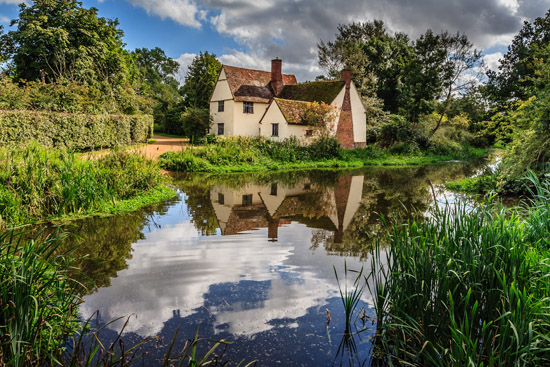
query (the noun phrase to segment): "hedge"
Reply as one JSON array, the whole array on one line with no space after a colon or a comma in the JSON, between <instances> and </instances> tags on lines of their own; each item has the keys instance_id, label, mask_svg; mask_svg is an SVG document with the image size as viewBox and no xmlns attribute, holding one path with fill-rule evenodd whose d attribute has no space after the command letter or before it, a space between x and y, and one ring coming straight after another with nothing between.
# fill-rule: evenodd
<instances>
[{"instance_id":1,"label":"hedge","mask_svg":"<svg viewBox=\"0 0 550 367\"><path fill-rule=\"evenodd\" d=\"M149 115L107 115L77 114L43 111L17 110L0 110L0 145L15 144L19 145L28 143L33 140L37 141L42 145L48 147L65 147L76 150L85 150L106 147L120 146L145 141L153 134L153 118Z\"/></svg>"}]
</instances>

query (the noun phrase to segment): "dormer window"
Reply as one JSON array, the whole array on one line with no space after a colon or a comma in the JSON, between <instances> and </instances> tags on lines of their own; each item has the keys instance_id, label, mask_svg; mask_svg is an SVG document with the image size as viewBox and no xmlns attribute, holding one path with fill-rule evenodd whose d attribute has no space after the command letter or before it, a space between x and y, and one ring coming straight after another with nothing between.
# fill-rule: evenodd
<instances>
[{"instance_id":1,"label":"dormer window","mask_svg":"<svg viewBox=\"0 0 550 367\"><path fill-rule=\"evenodd\" d=\"M243 102L243 113L248 114L253 114L253 102Z\"/></svg>"},{"instance_id":2,"label":"dormer window","mask_svg":"<svg viewBox=\"0 0 550 367\"><path fill-rule=\"evenodd\" d=\"M224 112L224 101L218 101L218 112Z\"/></svg>"}]
</instances>

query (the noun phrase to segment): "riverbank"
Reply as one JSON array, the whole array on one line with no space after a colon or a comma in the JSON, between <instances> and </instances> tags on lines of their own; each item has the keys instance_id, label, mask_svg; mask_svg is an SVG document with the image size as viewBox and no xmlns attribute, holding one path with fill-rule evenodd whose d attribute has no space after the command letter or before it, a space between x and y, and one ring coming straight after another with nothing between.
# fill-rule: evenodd
<instances>
[{"instance_id":1,"label":"riverbank","mask_svg":"<svg viewBox=\"0 0 550 367\"><path fill-rule=\"evenodd\" d=\"M139 208L174 196L175 192L166 185L166 180L157 163L136 153L116 151L92 160L83 159L62 149L47 149L35 143L23 148L9 150L5 148L0 151L0 230L20 225L45 221L70 220L93 215L101 215L133 211Z\"/></svg>"},{"instance_id":2,"label":"riverbank","mask_svg":"<svg viewBox=\"0 0 550 367\"><path fill-rule=\"evenodd\" d=\"M487 155L489 150L469 147L464 147L458 150L444 154L429 152L407 155L397 154L372 146L350 150L342 150L333 139L321 140L308 146L300 146L296 140L290 140L279 143L264 139L243 138L236 137L219 140L215 143L197 147L195 149L170 152L161 155L159 161L162 168L173 171L188 172L228 173L233 172L253 172L321 168L357 168L365 166L410 166L430 164L448 161L465 160L479 158Z\"/></svg>"}]
</instances>

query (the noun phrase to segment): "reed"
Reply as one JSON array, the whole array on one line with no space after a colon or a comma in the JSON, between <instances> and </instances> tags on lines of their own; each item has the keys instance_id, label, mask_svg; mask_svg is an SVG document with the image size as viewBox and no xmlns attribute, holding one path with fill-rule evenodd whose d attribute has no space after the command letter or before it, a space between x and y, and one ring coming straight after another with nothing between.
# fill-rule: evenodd
<instances>
[{"instance_id":1,"label":"reed","mask_svg":"<svg viewBox=\"0 0 550 367\"><path fill-rule=\"evenodd\" d=\"M85 160L72 153L62 149L47 149L37 144L31 144L25 148L15 149L0 148L0 229L31 222L66 216L75 216L97 212L110 212L120 201L135 198L162 186L163 178L157 164L135 153L117 151L93 160Z\"/></svg>"},{"instance_id":2,"label":"reed","mask_svg":"<svg viewBox=\"0 0 550 367\"><path fill-rule=\"evenodd\" d=\"M378 243L372 254L373 265L368 277L377 315L377 335L378 355L386 363L392 365L457 366L535 366L548 364L550 360L550 287L547 280L550 276L549 245L550 232L547 220L549 195L548 186L538 183L537 196L529 207L508 209L497 203L489 202L474 208L462 202L433 208L427 217L388 228L390 234ZM380 244L384 239L391 244L389 248Z\"/></svg>"},{"instance_id":3,"label":"reed","mask_svg":"<svg viewBox=\"0 0 550 367\"><path fill-rule=\"evenodd\" d=\"M52 366L59 364L60 351L65 338L77 330L77 307L79 299L80 284L67 276L71 266L69 252L58 254L58 248L63 237L60 233L55 233L39 241L40 234L31 240L23 240L24 233L16 234L13 230L0 233L0 365L19 366L28 366L48 364Z\"/></svg>"}]
</instances>

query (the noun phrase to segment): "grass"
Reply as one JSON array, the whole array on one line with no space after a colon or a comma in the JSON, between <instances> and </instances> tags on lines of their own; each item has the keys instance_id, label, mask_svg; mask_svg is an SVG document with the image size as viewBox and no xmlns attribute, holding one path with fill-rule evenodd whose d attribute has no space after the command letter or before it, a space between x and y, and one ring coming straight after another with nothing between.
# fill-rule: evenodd
<instances>
[{"instance_id":1,"label":"grass","mask_svg":"<svg viewBox=\"0 0 550 367\"><path fill-rule=\"evenodd\" d=\"M449 190L459 192L474 194L485 194L493 192L497 189L497 178L494 174L485 175L465 178L457 181L447 182L443 185Z\"/></svg>"},{"instance_id":2,"label":"grass","mask_svg":"<svg viewBox=\"0 0 550 367\"><path fill-rule=\"evenodd\" d=\"M342 150L334 139L324 139L308 146L301 146L296 139L288 139L280 143L261 138L230 137L223 139L219 139L214 143L179 152L169 152L162 155L159 160L162 167L172 171L223 173L234 172L255 172L275 170L289 170L315 168L356 168L364 166L398 166L431 164L444 161L470 159L481 157L487 154L487 150L482 149L466 148L449 155L430 154L406 155L393 154L375 147L360 148L352 150Z\"/></svg>"},{"instance_id":3,"label":"grass","mask_svg":"<svg viewBox=\"0 0 550 367\"><path fill-rule=\"evenodd\" d=\"M22 224L62 218L72 218L101 213L115 213L131 211L155 201L169 198L173 193L163 185L165 181L158 164L135 153L116 151L104 156L89 160L81 159L76 155L64 150L46 149L34 143L24 148L9 150L5 148L0 151L0 229Z\"/></svg>"},{"instance_id":4,"label":"grass","mask_svg":"<svg viewBox=\"0 0 550 367\"><path fill-rule=\"evenodd\" d=\"M164 133L155 131L154 134L154 135L166 137L177 138L188 139L187 137L180 135L176 135Z\"/></svg>"},{"instance_id":5,"label":"grass","mask_svg":"<svg viewBox=\"0 0 550 367\"><path fill-rule=\"evenodd\" d=\"M534 198L529 206L508 209L497 203L490 202L474 208L462 202L434 208L428 217L415 220L388 228L390 234L378 240L378 244L371 257L371 290L377 315L377 354L384 363L392 365L457 366L537 366L550 364L550 229L550 185L538 183Z\"/></svg>"}]
</instances>

